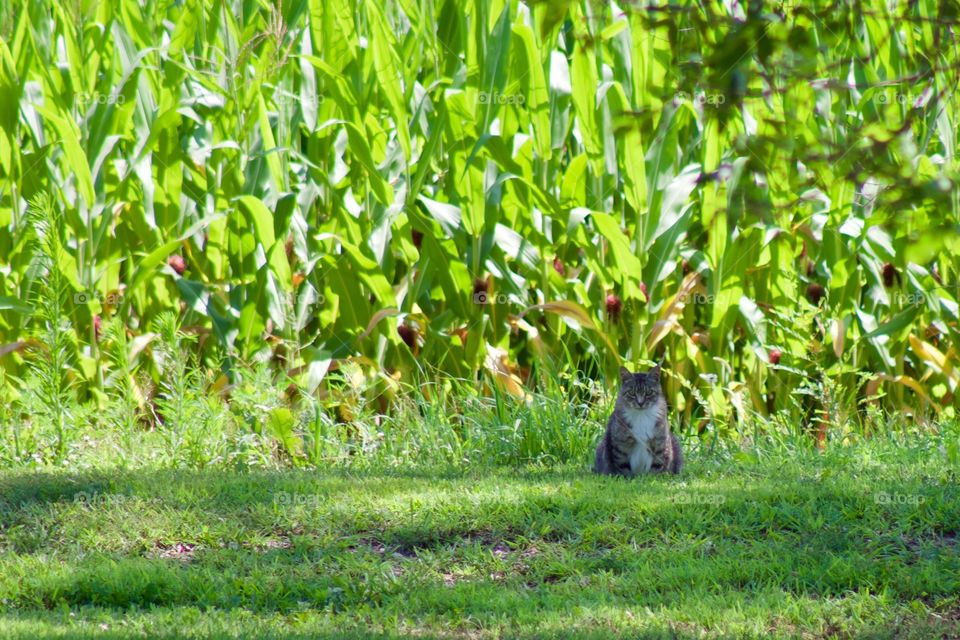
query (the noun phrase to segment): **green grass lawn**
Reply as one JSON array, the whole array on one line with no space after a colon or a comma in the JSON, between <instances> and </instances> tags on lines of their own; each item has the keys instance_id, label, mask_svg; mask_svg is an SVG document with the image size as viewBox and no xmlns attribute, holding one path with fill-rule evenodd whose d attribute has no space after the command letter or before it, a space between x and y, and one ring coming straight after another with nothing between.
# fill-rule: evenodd
<instances>
[{"instance_id":1,"label":"green grass lawn","mask_svg":"<svg viewBox=\"0 0 960 640\"><path fill-rule=\"evenodd\" d=\"M583 467L499 469L427 469L308 472L128 470L0 471L0 638L103 637L507 637L696 637L917 638L960 637L960 556L957 545L960 516L956 474L938 438L898 443L890 441L833 447L823 454L801 447L760 445L749 453L688 452L688 467L680 477L648 477L630 481L594 477Z\"/></svg>"}]
</instances>

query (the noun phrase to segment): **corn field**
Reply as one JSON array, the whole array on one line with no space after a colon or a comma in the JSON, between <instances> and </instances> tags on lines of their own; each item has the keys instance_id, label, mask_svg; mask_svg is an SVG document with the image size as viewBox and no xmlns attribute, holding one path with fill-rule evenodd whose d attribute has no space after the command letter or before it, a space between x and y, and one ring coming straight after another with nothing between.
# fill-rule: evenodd
<instances>
[{"instance_id":1,"label":"corn field","mask_svg":"<svg viewBox=\"0 0 960 640\"><path fill-rule=\"evenodd\" d=\"M958 6L948 1L787 2L432 0L18 0L0 10L0 397L10 407L39 392L63 429L62 403L99 406L117 391L142 413L174 367L205 372L209 393L227 395L244 370L266 365L275 380L340 412L351 388L386 411L426 382L456 381L486 396L528 398L561 374L613 380L618 366L642 367L663 359L668 400L690 433L734 434L746 420L781 418L810 425L822 440L830 423L866 423L873 416L895 415L922 421L954 417L960 370L957 351L960 251Z\"/></svg>"}]
</instances>

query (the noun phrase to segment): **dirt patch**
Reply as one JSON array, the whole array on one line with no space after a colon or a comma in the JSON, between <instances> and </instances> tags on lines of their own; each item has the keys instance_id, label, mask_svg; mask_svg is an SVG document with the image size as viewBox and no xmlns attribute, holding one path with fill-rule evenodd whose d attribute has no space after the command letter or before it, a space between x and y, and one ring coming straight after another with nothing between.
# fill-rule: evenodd
<instances>
[{"instance_id":1,"label":"dirt patch","mask_svg":"<svg viewBox=\"0 0 960 640\"><path fill-rule=\"evenodd\" d=\"M263 550L283 550L292 548L292 544L289 538L269 538L257 547Z\"/></svg>"},{"instance_id":2,"label":"dirt patch","mask_svg":"<svg viewBox=\"0 0 960 640\"><path fill-rule=\"evenodd\" d=\"M468 530L459 532L425 532L419 539L414 532L406 532L387 537L385 544L404 554L415 554L420 551L428 551L455 548L476 545L487 548L496 555L508 555L517 545L512 543L513 538L520 538L526 532L500 531L494 532L488 531Z\"/></svg>"},{"instance_id":3,"label":"dirt patch","mask_svg":"<svg viewBox=\"0 0 960 640\"><path fill-rule=\"evenodd\" d=\"M488 574L488 579L495 582L505 581L508 575L526 575L531 571L530 562L543 552L534 545L522 546L512 541L484 533L474 533L450 540L453 549L463 549L477 546L505 564L503 567ZM417 560L422 553L438 548L438 544L407 544L393 545L375 537L354 538L346 548L347 553L370 553L385 557L391 556L399 560ZM461 573L448 571L439 574L445 586L452 587L465 580L484 576L471 576ZM401 565L394 565L394 575L402 575L403 569ZM550 576L545 580L550 583L561 578Z\"/></svg>"},{"instance_id":4,"label":"dirt patch","mask_svg":"<svg viewBox=\"0 0 960 640\"><path fill-rule=\"evenodd\" d=\"M383 555L386 551L386 546L381 542L372 538L360 538L356 543L347 547L347 551L353 553L361 551L365 551L374 553L378 555Z\"/></svg>"},{"instance_id":5,"label":"dirt patch","mask_svg":"<svg viewBox=\"0 0 960 640\"><path fill-rule=\"evenodd\" d=\"M911 565L922 559L931 559L931 553L938 556L943 553L948 553L955 551L957 542L956 534L932 535L917 537L900 536L900 542L905 550L909 552L911 557L906 559L906 563Z\"/></svg>"},{"instance_id":6,"label":"dirt patch","mask_svg":"<svg viewBox=\"0 0 960 640\"><path fill-rule=\"evenodd\" d=\"M367 552L382 556L389 553L398 558L410 559L417 557L415 547L414 549L403 547L389 547L381 541L375 538L366 538L360 538L354 543L349 545L346 550L350 553Z\"/></svg>"},{"instance_id":7,"label":"dirt patch","mask_svg":"<svg viewBox=\"0 0 960 640\"><path fill-rule=\"evenodd\" d=\"M158 541L155 545L154 555L159 558L169 560L175 560L187 563L191 561L194 557L196 545L192 543L177 542L171 543L165 543Z\"/></svg>"},{"instance_id":8,"label":"dirt patch","mask_svg":"<svg viewBox=\"0 0 960 640\"><path fill-rule=\"evenodd\" d=\"M442 575L445 587L450 588L454 587L463 577L456 574L450 573L443 573Z\"/></svg>"}]
</instances>

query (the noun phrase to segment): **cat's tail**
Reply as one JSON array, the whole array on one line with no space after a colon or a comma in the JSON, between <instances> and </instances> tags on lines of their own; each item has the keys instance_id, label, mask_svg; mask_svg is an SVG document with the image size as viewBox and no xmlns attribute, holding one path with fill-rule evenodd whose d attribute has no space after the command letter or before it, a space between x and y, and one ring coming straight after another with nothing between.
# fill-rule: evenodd
<instances>
[{"instance_id":1,"label":"cat's tail","mask_svg":"<svg viewBox=\"0 0 960 640\"><path fill-rule=\"evenodd\" d=\"M676 434L671 433L672 462L670 470L672 474L677 474L681 471L684 461L682 452L679 441Z\"/></svg>"}]
</instances>

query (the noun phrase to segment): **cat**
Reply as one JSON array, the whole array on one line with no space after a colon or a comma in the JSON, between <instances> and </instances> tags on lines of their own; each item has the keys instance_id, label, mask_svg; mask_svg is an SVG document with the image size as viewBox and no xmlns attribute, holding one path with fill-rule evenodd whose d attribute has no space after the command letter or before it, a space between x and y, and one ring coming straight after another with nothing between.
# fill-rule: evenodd
<instances>
[{"instance_id":1,"label":"cat","mask_svg":"<svg viewBox=\"0 0 960 640\"><path fill-rule=\"evenodd\" d=\"M604 436L597 448L593 471L598 474L632 476L644 473L679 473L683 465L683 458L678 439L670 430L667 419L667 408L660 382L660 365L645 373L631 373L626 368L620 367L621 387Z\"/></svg>"}]
</instances>

